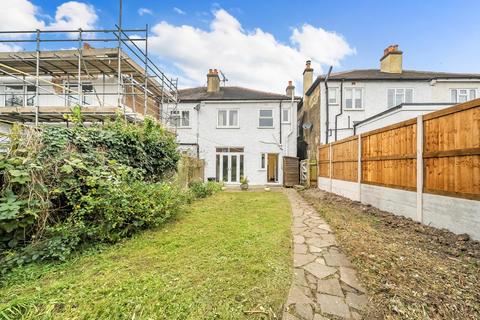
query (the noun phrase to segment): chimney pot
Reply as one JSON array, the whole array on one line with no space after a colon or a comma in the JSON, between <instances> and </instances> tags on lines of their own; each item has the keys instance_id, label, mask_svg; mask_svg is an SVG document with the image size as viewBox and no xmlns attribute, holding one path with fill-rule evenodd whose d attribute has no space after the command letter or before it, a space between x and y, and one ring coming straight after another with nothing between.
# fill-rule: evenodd
<instances>
[{"instance_id":1,"label":"chimney pot","mask_svg":"<svg viewBox=\"0 0 480 320\"><path fill-rule=\"evenodd\" d=\"M289 82L288 80L288 85L286 89L286 95L290 97L293 97L294 95L295 90L295 86L293 86L293 84L291 80Z\"/></svg>"},{"instance_id":2,"label":"chimney pot","mask_svg":"<svg viewBox=\"0 0 480 320\"><path fill-rule=\"evenodd\" d=\"M381 64L380 69L382 72L391 73L402 73L402 67L403 53L398 48L398 44L393 44L385 48L383 57L380 60Z\"/></svg>"},{"instance_id":3,"label":"chimney pot","mask_svg":"<svg viewBox=\"0 0 480 320\"><path fill-rule=\"evenodd\" d=\"M218 92L220 89L220 80L218 74L218 70L216 69L209 69L209 73L207 75L207 92Z\"/></svg>"}]
</instances>

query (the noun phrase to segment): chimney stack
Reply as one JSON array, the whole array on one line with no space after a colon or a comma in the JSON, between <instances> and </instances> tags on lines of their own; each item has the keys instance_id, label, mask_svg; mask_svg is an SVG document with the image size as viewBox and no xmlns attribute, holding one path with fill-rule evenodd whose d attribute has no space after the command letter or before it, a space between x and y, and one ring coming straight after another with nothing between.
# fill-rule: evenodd
<instances>
[{"instance_id":1,"label":"chimney stack","mask_svg":"<svg viewBox=\"0 0 480 320\"><path fill-rule=\"evenodd\" d=\"M398 45L389 45L384 51L384 55L380 60L381 64L380 69L382 72L391 73L402 73L402 58L403 52L398 49Z\"/></svg>"},{"instance_id":2,"label":"chimney stack","mask_svg":"<svg viewBox=\"0 0 480 320\"><path fill-rule=\"evenodd\" d=\"M306 93L312 84L313 82L313 68L311 68L311 60L307 60L305 69L303 73L303 96Z\"/></svg>"},{"instance_id":3,"label":"chimney stack","mask_svg":"<svg viewBox=\"0 0 480 320\"><path fill-rule=\"evenodd\" d=\"M295 91L295 87L292 82L293 81L288 81L288 86L286 88L286 95L289 97L294 97Z\"/></svg>"},{"instance_id":4,"label":"chimney stack","mask_svg":"<svg viewBox=\"0 0 480 320\"><path fill-rule=\"evenodd\" d=\"M217 69L209 69L209 71L207 75L207 92L219 92L220 88L220 80Z\"/></svg>"}]
</instances>

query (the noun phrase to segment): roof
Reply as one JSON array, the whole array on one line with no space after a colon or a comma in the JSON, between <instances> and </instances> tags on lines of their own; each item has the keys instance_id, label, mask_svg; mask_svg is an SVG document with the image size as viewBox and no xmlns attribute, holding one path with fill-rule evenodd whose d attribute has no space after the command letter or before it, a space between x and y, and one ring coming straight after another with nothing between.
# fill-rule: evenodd
<instances>
[{"instance_id":1,"label":"roof","mask_svg":"<svg viewBox=\"0 0 480 320\"><path fill-rule=\"evenodd\" d=\"M261 91L235 86L226 86L220 88L219 92L207 92L207 87L199 87L184 89L178 91L180 101L203 101L208 100L212 101L229 100L288 100L292 97L282 94Z\"/></svg>"},{"instance_id":2,"label":"roof","mask_svg":"<svg viewBox=\"0 0 480 320\"><path fill-rule=\"evenodd\" d=\"M355 80L359 81L361 80L372 81L376 80L387 81L428 81L436 79L480 79L480 73L457 73L439 72L427 71L405 70L401 73L389 73L380 71L380 69L361 69L359 70L353 70L334 73L330 74L329 80ZM325 80L326 74L317 77L315 81L306 93L308 96L319 83L319 82Z\"/></svg>"}]
</instances>

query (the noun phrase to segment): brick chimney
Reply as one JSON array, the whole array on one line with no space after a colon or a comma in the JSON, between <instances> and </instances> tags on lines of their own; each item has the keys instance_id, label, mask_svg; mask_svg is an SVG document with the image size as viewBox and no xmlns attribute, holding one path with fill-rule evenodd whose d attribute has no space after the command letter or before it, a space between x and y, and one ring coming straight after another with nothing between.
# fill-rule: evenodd
<instances>
[{"instance_id":1,"label":"brick chimney","mask_svg":"<svg viewBox=\"0 0 480 320\"><path fill-rule=\"evenodd\" d=\"M303 73L303 96L306 93L312 84L313 82L313 68L311 68L311 61L309 60L307 60L305 69Z\"/></svg>"},{"instance_id":2,"label":"brick chimney","mask_svg":"<svg viewBox=\"0 0 480 320\"><path fill-rule=\"evenodd\" d=\"M402 55L403 55L402 51L398 50L398 45L389 45L384 51L384 55L380 60L381 64L380 68L382 72L391 73L402 73Z\"/></svg>"},{"instance_id":3,"label":"brick chimney","mask_svg":"<svg viewBox=\"0 0 480 320\"><path fill-rule=\"evenodd\" d=\"M207 92L219 92L220 88L220 80L217 69L209 69L209 71L207 75Z\"/></svg>"},{"instance_id":4,"label":"brick chimney","mask_svg":"<svg viewBox=\"0 0 480 320\"><path fill-rule=\"evenodd\" d=\"M295 92L295 87L292 82L293 81L288 81L288 86L286 88L286 94L289 98L290 97L294 96Z\"/></svg>"}]
</instances>

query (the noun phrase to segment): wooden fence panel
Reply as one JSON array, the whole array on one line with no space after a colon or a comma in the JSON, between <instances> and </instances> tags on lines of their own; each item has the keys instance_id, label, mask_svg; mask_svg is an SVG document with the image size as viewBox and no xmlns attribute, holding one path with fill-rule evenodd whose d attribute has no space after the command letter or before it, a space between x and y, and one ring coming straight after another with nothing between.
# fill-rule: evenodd
<instances>
[{"instance_id":1,"label":"wooden fence panel","mask_svg":"<svg viewBox=\"0 0 480 320\"><path fill-rule=\"evenodd\" d=\"M424 192L456 196L475 199L480 199L480 99L465 103L424 116Z\"/></svg>"},{"instance_id":2,"label":"wooden fence panel","mask_svg":"<svg viewBox=\"0 0 480 320\"><path fill-rule=\"evenodd\" d=\"M292 157L284 156L283 159L283 172L284 186L288 187L292 187L299 184L300 173L299 172L299 159L296 157Z\"/></svg>"},{"instance_id":3,"label":"wooden fence panel","mask_svg":"<svg viewBox=\"0 0 480 320\"><path fill-rule=\"evenodd\" d=\"M362 134L362 183L412 190L416 190L416 118L390 126Z\"/></svg>"},{"instance_id":4,"label":"wooden fence panel","mask_svg":"<svg viewBox=\"0 0 480 320\"><path fill-rule=\"evenodd\" d=\"M318 174L320 177L324 177L329 178L330 176L330 170L329 145L323 145L318 148L318 163L317 161L318 167Z\"/></svg>"},{"instance_id":5,"label":"wooden fence panel","mask_svg":"<svg viewBox=\"0 0 480 320\"><path fill-rule=\"evenodd\" d=\"M358 173L358 136L354 136L349 138L332 143L332 166L333 170L332 174L332 178L335 179L350 181L356 182Z\"/></svg>"}]
</instances>

